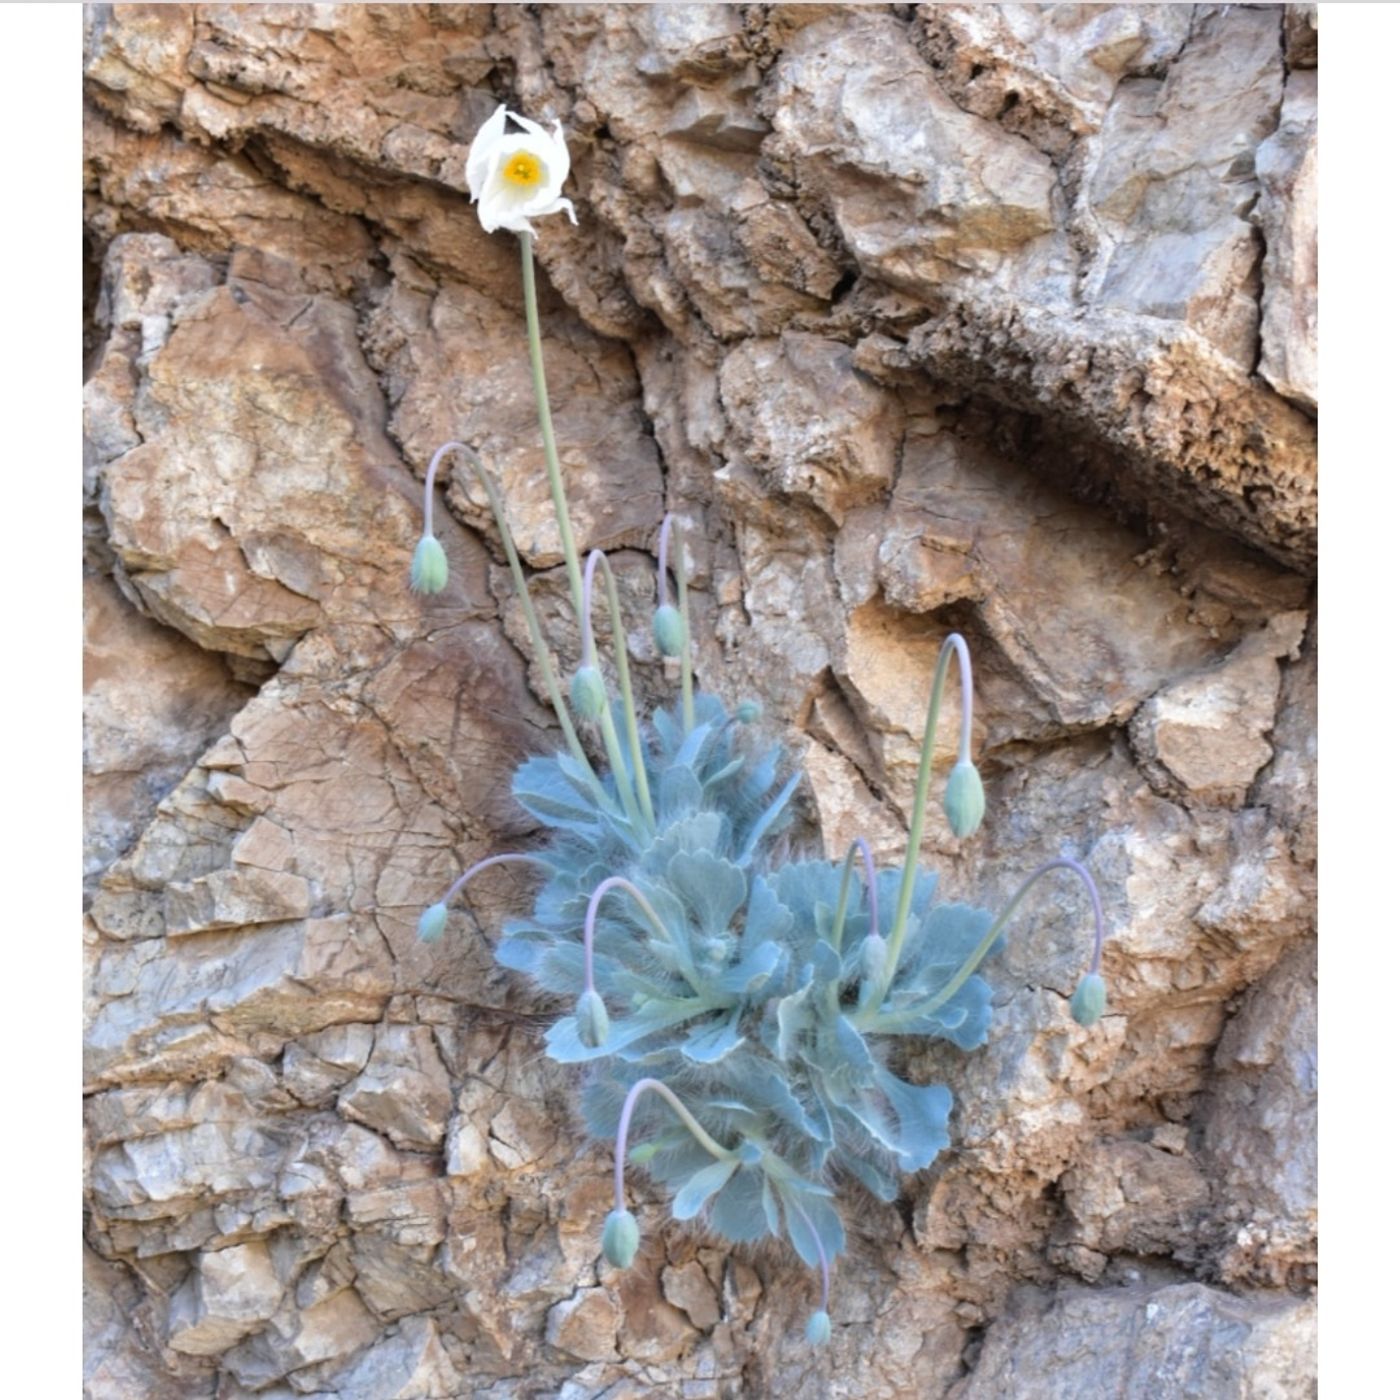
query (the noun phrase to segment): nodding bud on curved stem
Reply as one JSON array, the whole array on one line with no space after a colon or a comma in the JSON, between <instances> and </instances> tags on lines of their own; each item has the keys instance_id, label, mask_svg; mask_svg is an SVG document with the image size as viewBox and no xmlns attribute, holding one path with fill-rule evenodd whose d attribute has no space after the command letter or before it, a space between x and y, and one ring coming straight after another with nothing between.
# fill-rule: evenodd
<instances>
[{"instance_id":1,"label":"nodding bud on curved stem","mask_svg":"<svg viewBox=\"0 0 1400 1400\"><path fill-rule=\"evenodd\" d=\"M976 970L1032 886L1045 875L1057 869L1068 869L1080 879L1089 894L1094 916L1094 945L1089 967L1079 983L1071 1000L1071 1012L1075 1020L1086 1027L1092 1025L1104 1011L1106 991L1099 971L1105 935L1103 910L1096 884L1084 865L1071 857L1061 857L1043 863L1024 880L976 946L942 989L928 1000L883 1015L874 1007L866 1024L874 1024L887 1031L897 1033L901 1023L915 1021L936 1010L950 999Z\"/></svg>"},{"instance_id":2,"label":"nodding bud on curved stem","mask_svg":"<svg viewBox=\"0 0 1400 1400\"><path fill-rule=\"evenodd\" d=\"M521 862L540 865L548 864L540 857L524 853L506 853L487 858L468 868L452 885L440 901L424 910L418 924L418 937L424 942L433 942L440 938L445 928L448 915L448 906L457 893L476 875L486 869L497 865Z\"/></svg>"},{"instance_id":3,"label":"nodding bud on curved stem","mask_svg":"<svg viewBox=\"0 0 1400 1400\"><path fill-rule=\"evenodd\" d=\"M669 538L673 519L668 513L663 520L658 547L658 603L653 619L653 634L659 652L665 657L679 657L684 643L684 625L679 611L669 602L667 580Z\"/></svg>"},{"instance_id":4,"label":"nodding bud on curved stem","mask_svg":"<svg viewBox=\"0 0 1400 1400\"><path fill-rule=\"evenodd\" d=\"M667 601L666 581L669 544L673 526L673 517L669 512L663 519L658 551L658 607L653 624L653 632L662 655L679 656L681 663L682 713L684 732L689 733L694 727L693 681L690 650L687 583L683 546L677 548L674 568L678 605L672 608Z\"/></svg>"},{"instance_id":5,"label":"nodding bud on curved stem","mask_svg":"<svg viewBox=\"0 0 1400 1400\"><path fill-rule=\"evenodd\" d=\"M879 943L882 957L884 941L879 937L879 912L875 865L868 842L858 835L851 843L844 864L836 909L832 921L832 941L839 952L844 942L846 914L852 870L857 852L863 857L865 883L869 907L868 929L862 953L864 959L872 939Z\"/></svg>"},{"instance_id":6,"label":"nodding bud on curved stem","mask_svg":"<svg viewBox=\"0 0 1400 1400\"><path fill-rule=\"evenodd\" d=\"M636 1103L644 1092L655 1092L666 1101L699 1144L719 1161L732 1161L737 1155L716 1142L668 1086L654 1078L643 1078L633 1085L626 1096L620 1117L615 1149L614 1181L615 1206L605 1222L603 1248L606 1256L616 1267L628 1267L634 1258L639 1241L639 1230L636 1220L625 1204L624 1169L627 1153L627 1139Z\"/></svg>"},{"instance_id":7,"label":"nodding bud on curved stem","mask_svg":"<svg viewBox=\"0 0 1400 1400\"><path fill-rule=\"evenodd\" d=\"M425 479L423 517L423 532L413 554L410 571L410 588L415 592L428 595L440 593L446 588L449 574L448 562L444 549L433 533L433 511L435 478L440 461L454 444L448 444L437 449L430 461Z\"/></svg>"},{"instance_id":8,"label":"nodding bud on curved stem","mask_svg":"<svg viewBox=\"0 0 1400 1400\"><path fill-rule=\"evenodd\" d=\"M980 779L971 760L973 697L971 662L966 642L959 633L951 633L944 641L936 665L918 768L905 862L883 971L874 1001L881 1001L898 966L912 903L934 753L937 726L948 668L953 654L958 654L962 700L959 753L945 798L945 810L954 833L960 839L972 833L980 823L984 806Z\"/></svg>"},{"instance_id":9,"label":"nodding bud on curved stem","mask_svg":"<svg viewBox=\"0 0 1400 1400\"><path fill-rule=\"evenodd\" d=\"M618 889L630 894L659 936L669 941L669 932L653 907L637 887L624 877L610 876L600 882L591 895L585 918L584 931L584 962L585 992L594 991L593 949L595 924L602 898L611 890Z\"/></svg>"},{"instance_id":10,"label":"nodding bud on curved stem","mask_svg":"<svg viewBox=\"0 0 1400 1400\"><path fill-rule=\"evenodd\" d=\"M818 1257L822 1279L822 1287L820 1307L810 1315L806 1328L807 1340L813 1345L821 1345L830 1340L831 1326L828 1309L830 1289L830 1269L829 1260L819 1234L809 1215L796 1200L787 1200L789 1207L797 1213L809 1232Z\"/></svg>"}]
</instances>

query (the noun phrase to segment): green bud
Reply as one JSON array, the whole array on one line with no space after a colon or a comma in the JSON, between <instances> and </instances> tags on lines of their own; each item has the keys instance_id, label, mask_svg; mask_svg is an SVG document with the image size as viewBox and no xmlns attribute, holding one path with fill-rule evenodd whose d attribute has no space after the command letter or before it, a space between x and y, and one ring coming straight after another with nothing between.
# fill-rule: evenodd
<instances>
[{"instance_id":1,"label":"green bud","mask_svg":"<svg viewBox=\"0 0 1400 1400\"><path fill-rule=\"evenodd\" d=\"M640 1232L638 1222L632 1213L624 1208L611 1211L605 1221L602 1245L604 1254L610 1263L619 1268L628 1268L632 1264L640 1244Z\"/></svg>"},{"instance_id":2,"label":"green bud","mask_svg":"<svg viewBox=\"0 0 1400 1400\"><path fill-rule=\"evenodd\" d=\"M959 760L952 769L945 788L944 810L952 832L960 840L974 835L980 825L985 811L985 796L981 779L976 767L969 760Z\"/></svg>"},{"instance_id":3,"label":"green bud","mask_svg":"<svg viewBox=\"0 0 1400 1400\"><path fill-rule=\"evenodd\" d=\"M635 1145L629 1149L628 1159L635 1164L641 1165L650 1161L662 1150L663 1140L657 1139Z\"/></svg>"},{"instance_id":4,"label":"green bud","mask_svg":"<svg viewBox=\"0 0 1400 1400\"><path fill-rule=\"evenodd\" d=\"M410 576L410 587L414 592L430 595L442 592L447 586L449 569L446 555L441 544L434 535L426 534L420 538L412 558Z\"/></svg>"},{"instance_id":5,"label":"green bud","mask_svg":"<svg viewBox=\"0 0 1400 1400\"><path fill-rule=\"evenodd\" d=\"M595 667L586 665L579 668L572 679L570 692L572 706L577 715L584 720L596 720L602 715L606 707L606 692L601 675Z\"/></svg>"},{"instance_id":6,"label":"green bud","mask_svg":"<svg viewBox=\"0 0 1400 1400\"><path fill-rule=\"evenodd\" d=\"M883 976L887 947L885 939L878 934L870 934L863 940L861 952L862 966L862 979L868 984L877 985Z\"/></svg>"},{"instance_id":7,"label":"green bud","mask_svg":"<svg viewBox=\"0 0 1400 1400\"><path fill-rule=\"evenodd\" d=\"M684 630L683 621L677 608L669 603L656 609L653 620L653 632L657 647L664 657L680 657L684 643Z\"/></svg>"},{"instance_id":8,"label":"green bud","mask_svg":"<svg viewBox=\"0 0 1400 1400\"><path fill-rule=\"evenodd\" d=\"M443 934L448 918L448 911L445 903L439 902L424 910L420 917L417 928L418 938L425 942L436 942Z\"/></svg>"},{"instance_id":9,"label":"green bud","mask_svg":"<svg viewBox=\"0 0 1400 1400\"><path fill-rule=\"evenodd\" d=\"M817 1346L824 1345L829 1342L831 1334L831 1321L828 1313L823 1309L812 1312L806 1325L806 1338L810 1345Z\"/></svg>"},{"instance_id":10,"label":"green bud","mask_svg":"<svg viewBox=\"0 0 1400 1400\"><path fill-rule=\"evenodd\" d=\"M582 994L577 1004L576 1015L579 1037L583 1044L590 1048L597 1048L606 1042L610 1029L610 1022L605 1004L596 990L589 989Z\"/></svg>"},{"instance_id":11,"label":"green bud","mask_svg":"<svg viewBox=\"0 0 1400 1400\"><path fill-rule=\"evenodd\" d=\"M1075 1021L1086 1028L1094 1025L1103 1013L1106 1003L1106 987L1103 979L1098 973L1088 973L1082 977L1071 999L1070 1010Z\"/></svg>"},{"instance_id":12,"label":"green bud","mask_svg":"<svg viewBox=\"0 0 1400 1400\"><path fill-rule=\"evenodd\" d=\"M735 718L739 723L747 725L754 723L761 718L763 712L761 704L755 700L749 699L741 702L737 707L735 713Z\"/></svg>"}]
</instances>

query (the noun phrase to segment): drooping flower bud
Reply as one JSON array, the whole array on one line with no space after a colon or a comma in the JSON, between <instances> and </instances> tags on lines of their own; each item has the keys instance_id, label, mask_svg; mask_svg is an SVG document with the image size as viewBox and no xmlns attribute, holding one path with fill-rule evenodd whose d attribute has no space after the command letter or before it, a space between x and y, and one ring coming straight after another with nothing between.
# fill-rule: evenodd
<instances>
[{"instance_id":1,"label":"drooping flower bud","mask_svg":"<svg viewBox=\"0 0 1400 1400\"><path fill-rule=\"evenodd\" d=\"M606 692L602 678L596 667L586 665L579 668L572 679L570 692L572 706L579 717L585 720L595 720L602 715L606 707Z\"/></svg>"},{"instance_id":2,"label":"drooping flower bud","mask_svg":"<svg viewBox=\"0 0 1400 1400\"><path fill-rule=\"evenodd\" d=\"M669 657L677 657L681 655L684 643L684 628L681 616L677 608L669 603L656 608L653 619L653 634L657 646L662 655Z\"/></svg>"},{"instance_id":3,"label":"drooping flower bud","mask_svg":"<svg viewBox=\"0 0 1400 1400\"><path fill-rule=\"evenodd\" d=\"M810 1316L806 1325L806 1337L809 1343L814 1346L821 1346L829 1342L831 1334L831 1323L829 1315L824 1308L813 1312Z\"/></svg>"},{"instance_id":4,"label":"drooping flower bud","mask_svg":"<svg viewBox=\"0 0 1400 1400\"><path fill-rule=\"evenodd\" d=\"M443 934L448 918L448 911L445 903L439 902L426 908L420 916L417 928L418 939L425 942L436 942Z\"/></svg>"},{"instance_id":5,"label":"drooping flower bud","mask_svg":"<svg viewBox=\"0 0 1400 1400\"><path fill-rule=\"evenodd\" d=\"M761 718L763 711L761 703L752 699L748 699L739 703L735 712L735 718L739 723L747 725L757 722Z\"/></svg>"},{"instance_id":6,"label":"drooping flower bud","mask_svg":"<svg viewBox=\"0 0 1400 1400\"><path fill-rule=\"evenodd\" d=\"M610 1263L619 1268L628 1268L632 1264L640 1244L640 1232L638 1223L631 1211L621 1207L610 1212L605 1221L602 1244L604 1254Z\"/></svg>"},{"instance_id":7,"label":"drooping flower bud","mask_svg":"<svg viewBox=\"0 0 1400 1400\"><path fill-rule=\"evenodd\" d=\"M862 977L863 982L871 986L878 986L883 975L887 951L886 940L877 933L871 933L863 941L861 951Z\"/></svg>"},{"instance_id":8,"label":"drooping flower bud","mask_svg":"<svg viewBox=\"0 0 1400 1400\"><path fill-rule=\"evenodd\" d=\"M1106 1007L1106 987L1103 979L1098 973L1088 973L1082 977L1071 999L1070 1008L1073 1019L1083 1027L1092 1027L1098 1020Z\"/></svg>"},{"instance_id":9,"label":"drooping flower bud","mask_svg":"<svg viewBox=\"0 0 1400 1400\"><path fill-rule=\"evenodd\" d=\"M410 573L410 587L414 592L430 595L442 592L447 586L449 569L446 555L440 542L432 534L424 534L420 539L412 557Z\"/></svg>"},{"instance_id":10,"label":"drooping flower bud","mask_svg":"<svg viewBox=\"0 0 1400 1400\"><path fill-rule=\"evenodd\" d=\"M952 769L945 788L944 810L952 832L959 839L965 839L974 834L980 825L985 811L985 795L979 772L970 760L959 760Z\"/></svg>"},{"instance_id":11,"label":"drooping flower bud","mask_svg":"<svg viewBox=\"0 0 1400 1400\"><path fill-rule=\"evenodd\" d=\"M597 990L590 988L581 995L576 1008L576 1017L579 1037L583 1044L590 1048L597 1048L606 1042L610 1029L610 1019L605 1005Z\"/></svg>"}]
</instances>

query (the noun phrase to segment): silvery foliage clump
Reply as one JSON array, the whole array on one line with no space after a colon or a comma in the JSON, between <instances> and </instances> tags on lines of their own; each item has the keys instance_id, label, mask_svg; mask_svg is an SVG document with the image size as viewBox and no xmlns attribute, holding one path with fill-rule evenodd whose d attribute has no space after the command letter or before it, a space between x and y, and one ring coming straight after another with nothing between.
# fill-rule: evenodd
<instances>
[{"instance_id":1,"label":"silvery foliage clump","mask_svg":"<svg viewBox=\"0 0 1400 1400\"><path fill-rule=\"evenodd\" d=\"M1095 912L1094 958L1070 1006L1075 1019L1090 1025L1103 1010L1102 913L1092 880L1079 862L1063 857L1030 874L1000 914L937 897L937 877L918 865L942 690L953 656L960 665L961 741L943 796L949 826L960 839L976 833L985 798L971 755L972 673L967 645L956 633L947 638L935 672L905 861L901 870L877 871L866 842L856 840L843 862L778 858L800 772L787 772L781 745L758 742L754 701L735 707L694 689L684 549L674 550L675 602L671 602L670 517L662 524L654 630L658 651L678 663L679 699L644 718L635 705L617 591L606 556L594 550L580 568L550 421L534 287L532 234L526 220L520 232L529 346L548 474L582 646L580 664L565 693L542 635L496 485L473 450L459 442L439 448L426 474L424 531L411 567L415 591L436 594L448 585L448 560L432 531L433 479L446 453L461 454L489 499L565 749L526 760L514 774L513 795L549 835L538 851L493 856L468 869L419 920L423 939L443 936L450 902L480 870L508 860L535 866L541 881L530 914L506 921L494 950L498 961L565 1005L543 1039L549 1057L583 1069L582 1116L591 1135L616 1138L615 1207L603 1225L603 1252L618 1267L632 1263L641 1231L625 1200L624 1163L640 1164L671 1195L672 1213L736 1244L779 1236L822 1275L821 1303L806 1327L814 1344L828 1339L830 1270L846 1241L834 1191L851 1179L885 1202L897 1196L900 1176L928 1167L949 1141L950 1090L901 1077L891 1053L900 1037L937 1038L970 1052L986 1042L991 1024L991 990L976 970L1033 882L1053 868L1071 869L1088 888ZM472 149L483 170L534 171L541 189L511 197L556 200L561 158L526 122L517 136L498 112ZM601 570L609 608L616 687L611 695L591 623L593 588ZM598 766L583 739L591 735L608 761Z\"/></svg>"}]
</instances>

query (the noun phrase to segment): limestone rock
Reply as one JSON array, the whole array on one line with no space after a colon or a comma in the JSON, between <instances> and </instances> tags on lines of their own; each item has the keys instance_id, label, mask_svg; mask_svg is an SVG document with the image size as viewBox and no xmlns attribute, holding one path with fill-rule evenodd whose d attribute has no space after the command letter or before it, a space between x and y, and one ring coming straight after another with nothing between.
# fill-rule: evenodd
<instances>
[{"instance_id":1,"label":"limestone rock","mask_svg":"<svg viewBox=\"0 0 1400 1400\"><path fill-rule=\"evenodd\" d=\"M428 1027L388 1025L379 1028L371 1056L364 1070L340 1092L338 1108L349 1117L387 1134L397 1147L434 1148L442 1141L451 1107L450 1082Z\"/></svg>"},{"instance_id":2,"label":"limestone rock","mask_svg":"<svg viewBox=\"0 0 1400 1400\"><path fill-rule=\"evenodd\" d=\"M549 1311L546 1335L549 1344L582 1361L603 1361L617 1358L617 1333L620 1317L615 1298L602 1288L583 1289L571 1298L559 1302Z\"/></svg>"},{"instance_id":3,"label":"limestone rock","mask_svg":"<svg viewBox=\"0 0 1400 1400\"><path fill-rule=\"evenodd\" d=\"M1315 1275L1317 1236L1317 1053L1315 947L1303 946L1292 951L1249 992L1244 1005L1221 1038L1202 1136L1202 1154L1222 1188L1217 1215L1224 1278L1233 1283L1304 1285Z\"/></svg>"},{"instance_id":4,"label":"limestone rock","mask_svg":"<svg viewBox=\"0 0 1400 1400\"><path fill-rule=\"evenodd\" d=\"M84 565L87 572L85 874L88 1394L106 1400L683 1395L1312 1395L1311 1288L1315 1281L1316 469L1316 6L1117 5L407 6L92 6L85 13ZM515 765L559 740L483 497L459 460L442 470L433 525L451 564L447 590L427 599L406 592L428 458L449 437L476 446L502 481L545 632L567 671L577 655L525 354L518 242L482 231L464 188L472 134L498 103L564 128L578 220L540 219L536 244L546 368L579 540L610 551L638 693L650 707L675 691L648 630L662 512L683 527L699 684L764 708L748 735L805 773L788 848L837 858L862 833L885 868L901 861L932 664L952 629L971 644L987 822L963 843L931 812L923 850L947 897L998 907L1036 865L1069 850L1092 868L1105 896L1108 1013L1087 1031L1066 1014L1090 938L1083 891L1066 876L1038 883L987 965L995 1023L980 1051L912 1040L899 1051L910 1078L953 1089L952 1145L890 1205L847 1195L830 1349L815 1355L800 1335L816 1284L786 1251L737 1254L669 1222L664 1196L628 1180L646 1244L632 1270L599 1272L598 1231L610 1204L609 1148L581 1137L573 1072L541 1056L541 1030L560 1010L492 959L501 923L529 908L536 878L507 866L475 879L438 944L417 939L416 918L473 861L538 841L509 787ZM956 682L939 727L934 800L958 736Z\"/></svg>"},{"instance_id":5,"label":"limestone rock","mask_svg":"<svg viewBox=\"0 0 1400 1400\"><path fill-rule=\"evenodd\" d=\"M1273 755L1265 736L1273 729L1279 696L1278 657L1295 654L1307 621L1305 614L1282 614L1262 633L1251 634L1222 664L1185 679L1157 694L1134 716L1130 733L1143 768L1160 791L1211 804L1237 806L1243 802L1255 777Z\"/></svg>"},{"instance_id":6,"label":"limestone rock","mask_svg":"<svg viewBox=\"0 0 1400 1400\"><path fill-rule=\"evenodd\" d=\"M1066 1285L1053 1298L1032 1292L1018 1299L1009 1315L989 1330L973 1374L949 1393L961 1400L1031 1397L1065 1400L1090 1394L1137 1395L1159 1388L1184 1400L1208 1400L1227 1395L1249 1400L1316 1392L1316 1308L1312 1302L1285 1297L1239 1297L1192 1282L1157 1288L1145 1286L1096 1292Z\"/></svg>"},{"instance_id":7,"label":"limestone rock","mask_svg":"<svg viewBox=\"0 0 1400 1400\"><path fill-rule=\"evenodd\" d=\"M168 1343L174 1350L194 1355L217 1355L259 1328L273 1316L284 1293L267 1246L261 1242L202 1253L189 1281L171 1301Z\"/></svg>"},{"instance_id":8,"label":"limestone rock","mask_svg":"<svg viewBox=\"0 0 1400 1400\"><path fill-rule=\"evenodd\" d=\"M1288 76L1278 129L1260 147L1256 160L1260 183L1260 201L1254 216L1264 237L1261 374L1284 396L1315 411L1317 406L1317 79L1315 71L1295 71Z\"/></svg>"}]
</instances>

